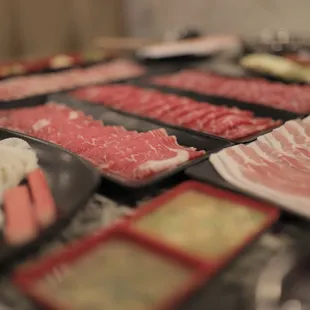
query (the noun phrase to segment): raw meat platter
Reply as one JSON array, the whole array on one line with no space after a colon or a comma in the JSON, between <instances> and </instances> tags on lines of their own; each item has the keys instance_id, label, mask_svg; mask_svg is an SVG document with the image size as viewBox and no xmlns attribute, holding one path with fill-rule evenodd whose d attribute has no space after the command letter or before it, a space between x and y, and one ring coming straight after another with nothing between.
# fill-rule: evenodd
<instances>
[{"instance_id":1,"label":"raw meat platter","mask_svg":"<svg viewBox=\"0 0 310 310\"><path fill-rule=\"evenodd\" d=\"M214 103L208 102L208 98L198 95L194 96L182 95L166 92L125 84L112 84L114 85L92 86L76 90L70 93L73 97L95 104L106 106L115 110L129 113L136 116L141 116L149 120L184 128L217 136L233 141L250 141L265 132L267 132L281 124L283 120L291 119L296 117L296 115L285 111L260 111L257 113L246 106L236 107L234 102L226 102L219 100Z\"/></svg>"},{"instance_id":2,"label":"raw meat platter","mask_svg":"<svg viewBox=\"0 0 310 310\"><path fill-rule=\"evenodd\" d=\"M214 74L197 70L190 69L177 72L178 73L153 77L149 82L153 84L204 94L210 96L214 96L228 98L246 102L252 105L257 105L261 108L266 107L271 107L292 112L301 115L305 115L310 112L309 85L304 85L286 84L277 82L273 82L258 78L233 78Z\"/></svg>"},{"instance_id":3,"label":"raw meat platter","mask_svg":"<svg viewBox=\"0 0 310 310\"><path fill-rule=\"evenodd\" d=\"M280 127L265 135L260 137L255 141L246 145L241 144L228 148L210 156L209 160L188 169L185 173L190 177L215 184L218 186L249 194L261 199L267 200L287 211L310 219L309 204L309 152L310 130L310 118L308 117L302 120L298 119L289 121Z\"/></svg>"},{"instance_id":4,"label":"raw meat platter","mask_svg":"<svg viewBox=\"0 0 310 310\"><path fill-rule=\"evenodd\" d=\"M1 192L0 199L3 204L3 209L1 209L1 215L2 221L0 251L0 268L6 268L14 261L29 253L30 250L36 250L45 242L50 239L55 235L70 221L72 217L79 208L83 207L91 195L96 189L100 180L100 175L90 164L71 153L55 145L15 132L3 129L0 130L1 156L3 156L1 163ZM33 230L35 230L34 238L28 238L27 241L23 234L29 232L28 220L32 213L36 213L39 208L44 209L45 202L35 208L35 202L42 202L43 192L47 192L51 193L54 206L54 219L46 225L40 225L40 230L36 225L32 225ZM30 149L24 150L25 149L12 150L13 145L16 141L31 148L38 161L38 166L47 185L44 189L35 179L26 178L19 186L19 181L12 185L16 181L16 177L22 180L23 178L20 174L20 164L13 160L18 157L29 166L32 160L28 161ZM32 208L26 210L23 206L28 194L24 195L23 194L28 185L32 189L31 196L35 201L28 205ZM9 157L4 153L10 148ZM34 192L35 187L40 187L40 191ZM10 206L7 204L9 197L12 202ZM8 169L7 174L4 169ZM21 157L22 151L25 151ZM41 198L35 195L41 195ZM34 211L29 211L33 208Z\"/></svg>"},{"instance_id":5,"label":"raw meat platter","mask_svg":"<svg viewBox=\"0 0 310 310\"><path fill-rule=\"evenodd\" d=\"M133 83L139 85L142 87L150 87L166 93L174 93L174 94L191 98L199 102L209 102L215 105L224 105L230 107L237 107L241 109L252 111L256 116L261 117L271 117L275 119L280 119L284 121L299 117L301 116L296 113L288 111L275 108L270 106L266 106L258 105L236 99L232 99L227 97L223 97L214 95L209 95L183 89L171 88L166 86L149 84L145 81L137 80L138 81Z\"/></svg>"},{"instance_id":6,"label":"raw meat platter","mask_svg":"<svg viewBox=\"0 0 310 310\"><path fill-rule=\"evenodd\" d=\"M84 68L75 68L59 72L16 77L0 81L0 105L11 102L23 104L23 100L33 97L59 92L63 90L75 89L75 88L91 84L106 83L114 81L124 81L128 79L135 78L145 73L146 68L129 60L123 59L117 59L112 61Z\"/></svg>"},{"instance_id":7,"label":"raw meat platter","mask_svg":"<svg viewBox=\"0 0 310 310\"><path fill-rule=\"evenodd\" d=\"M127 130L140 132L148 135L152 132L160 132L164 129L169 136L175 136L178 143L182 146L193 148L197 150L192 149L190 159L171 169L164 170L156 174L150 175L145 178L137 179L119 178L114 174L109 175L109 172L103 170L103 177L125 187L139 188L152 185L174 175L179 172L183 171L185 168L206 158L210 153L233 144L227 140L219 138L209 135L175 127L166 125L164 126L155 122L150 122L140 117L133 116L126 113L118 112L102 106L88 104L65 95L59 95L52 95L49 100L68 105L70 108L82 111L88 115L90 115L95 119L103 121L105 125L112 126L124 126Z\"/></svg>"}]
</instances>

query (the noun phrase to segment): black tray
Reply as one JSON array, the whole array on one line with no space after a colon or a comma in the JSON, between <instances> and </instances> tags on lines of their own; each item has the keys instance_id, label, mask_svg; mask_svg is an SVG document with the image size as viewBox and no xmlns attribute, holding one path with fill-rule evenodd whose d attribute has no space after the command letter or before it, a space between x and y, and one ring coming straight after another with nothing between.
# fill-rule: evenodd
<instances>
[{"instance_id":1,"label":"black tray","mask_svg":"<svg viewBox=\"0 0 310 310\"><path fill-rule=\"evenodd\" d=\"M241 192L238 188L232 185L222 178L214 168L209 160L207 160L202 163L193 166L185 170L185 174L191 178L211 184L221 188L230 190L239 193Z\"/></svg>"},{"instance_id":2,"label":"black tray","mask_svg":"<svg viewBox=\"0 0 310 310\"><path fill-rule=\"evenodd\" d=\"M19 99L7 101L1 101L0 99L0 110L5 109L12 109L24 107L28 107L40 105L45 103L47 99L47 95L38 95L36 96L35 96Z\"/></svg>"},{"instance_id":3,"label":"black tray","mask_svg":"<svg viewBox=\"0 0 310 310\"><path fill-rule=\"evenodd\" d=\"M141 79L137 79L136 81L130 81L129 83L142 88L146 88L153 89L166 93L174 94L180 96L184 96L192 99L198 102L208 102L215 105L224 105L230 107L236 107L240 109L245 110L252 111L256 117L270 117L275 120L279 120L286 121L300 117L304 117L306 115L301 115L291 112L257 104L253 104L233 99L216 96L200 94L192 91L177 89L164 86L155 85ZM257 137L270 131L271 129L264 131L262 131L257 134L234 141L233 142L243 143L252 141L256 139Z\"/></svg>"},{"instance_id":4,"label":"black tray","mask_svg":"<svg viewBox=\"0 0 310 310\"><path fill-rule=\"evenodd\" d=\"M89 163L75 155L53 144L18 133L8 130L0 129L0 140L7 138L14 137L23 139L31 145L37 153L39 159L39 163L45 172L51 187L52 193L59 211L59 216L57 221L48 228L42 231L36 240L23 246L15 247L6 244L4 239L0 244L0 269L6 268L16 260L38 249L42 244L51 239L56 235L68 224L72 217L78 209L83 207L92 194L96 189L100 180L100 175ZM60 180L64 177L68 178L66 182Z\"/></svg>"},{"instance_id":5,"label":"black tray","mask_svg":"<svg viewBox=\"0 0 310 310\"><path fill-rule=\"evenodd\" d=\"M259 105L252 104L232 99L222 97L205 95L197 93L191 91L181 90L168 87L151 84L140 79L135 80L127 81L127 83L145 89L154 89L164 93L177 95L190 98L198 102L208 102L212 104L221 106L224 105L230 107L238 107L239 109L251 111L258 117L270 117L276 120L286 121L300 117L304 117L306 115L299 115L295 113L270 107L266 107ZM230 140L231 142L236 143L245 143L250 142L254 140L258 137L272 130L272 128L247 137L235 140ZM153 122L164 124L163 122L146 117L143 118ZM178 127L183 129L183 127L174 125L174 127Z\"/></svg>"},{"instance_id":6,"label":"black tray","mask_svg":"<svg viewBox=\"0 0 310 310\"><path fill-rule=\"evenodd\" d=\"M187 96L192 98L198 101L208 101L215 104L220 105L227 105L232 107L235 106L241 109L246 109L254 112L258 116L262 116L276 118L286 120L293 116L298 117L306 115L305 114L296 113L282 109L277 109L270 106L267 106L257 102L252 103L231 98L224 97L210 94L210 95L192 91L160 85L153 84L151 80L148 80L141 76L140 78L133 81L136 85L142 87L156 89L168 93L173 93L182 96ZM250 77L248 75L245 79Z\"/></svg>"},{"instance_id":7,"label":"black tray","mask_svg":"<svg viewBox=\"0 0 310 310\"><path fill-rule=\"evenodd\" d=\"M162 92L176 94L176 95L189 97L199 102L205 102L207 101L215 105L224 105L230 107L237 107L244 110L248 110L253 112L256 116L261 117L270 117L274 119L278 119L286 121L296 117L304 116L299 114L292 112L280 109L276 109L272 107L266 106L259 104L250 103L234 99L224 97L209 95L202 94L191 91L178 89L162 86L151 84L143 80L138 80L134 82L134 84L141 87L146 88L156 89Z\"/></svg>"},{"instance_id":8,"label":"black tray","mask_svg":"<svg viewBox=\"0 0 310 310\"><path fill-rule=\"evenodd\" d=\"M71 108L80 110L85 112L86 114L91 115L96 119L101 120L107 125L117 125L126 127L129 130L135 130L141 132L162 128L166 129L169 135L175 135L178 141L181 145L195 147L199 150L206 150L207 154L197 159L188 162L172 170L163 172L144 180L129 183L113 175L103 174L103 178L113 182L123 187L139 189L153 185L175 175L191 165L199 162L206 158L210 153L232 145L232 143L227 140L219 138L209 135L193 131L158 123L159 122L151 122L141 117L134 116L128 113L116 111L105 107L102 105L96 105L77 100L67 95L58 94L49 97L50 100L70 106Z\"/></svg>"}]
</instances>

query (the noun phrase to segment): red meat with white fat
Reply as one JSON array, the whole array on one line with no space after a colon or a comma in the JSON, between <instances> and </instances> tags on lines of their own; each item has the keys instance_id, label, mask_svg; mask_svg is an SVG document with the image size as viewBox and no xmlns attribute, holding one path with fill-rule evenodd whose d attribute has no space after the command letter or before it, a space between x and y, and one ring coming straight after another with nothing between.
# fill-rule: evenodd
<instances>
[{"instance_id":1,"label":"red meat with white fat","mask_svg":"<svg viewBox=\"0 0 310 310\"><path fill-rule=\"evenodd\" d=\"M174 136L169 136L164 129L155 130L144 133L139 133L135 131L127 131L123 126L106 126L81 112L73 110L63 105L53 103L49 103L43 106L9 110L1 113L1 123L3 127L15 130L52 142L78 154L88 160L105 173L111 174L127 181L143 179L151 176L163 171L169 170L201 156L206 152L198 151L194 148L181 147Z\"/></svg>"}]
</instances>

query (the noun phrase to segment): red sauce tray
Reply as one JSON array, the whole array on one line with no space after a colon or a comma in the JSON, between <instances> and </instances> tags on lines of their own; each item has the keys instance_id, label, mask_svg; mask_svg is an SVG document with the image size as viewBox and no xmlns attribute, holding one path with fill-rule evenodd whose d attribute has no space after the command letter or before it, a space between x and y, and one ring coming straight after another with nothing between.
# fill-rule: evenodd
<instances>
[{"instance_id":1,"label":"red sauce tray","mask_svg":"<svg viewBox=\"0 0 310 310\"><path fill-rule=\"evenodd\" d=\"M237 194L190 181L186 182L157 198L137 211L129 223L128 229L138 234L142 234L159 243L172 248L179 252L187 255L198 262L205 263L217 270L222 267L239 254L245 247L251 243L277 220L279 213L278 209L271 206Z\"/></svg>"},{"instance_id":2,"label":"red sauce tray","mask_svg":"<svg viewBox=\"0 0 310 310\"><path fill-rule=\"evenodd\" d=\"M17 272L13 281L28 295L41 305L49 309L68 309L72 310L87 309L139 310L150 309L173 309L191 293L203 284L208 275L205 268L184 256L150 241L146 238L125 231L120 224L94 235L44 260L35 266Z\"/></svg>"}]
</instances>

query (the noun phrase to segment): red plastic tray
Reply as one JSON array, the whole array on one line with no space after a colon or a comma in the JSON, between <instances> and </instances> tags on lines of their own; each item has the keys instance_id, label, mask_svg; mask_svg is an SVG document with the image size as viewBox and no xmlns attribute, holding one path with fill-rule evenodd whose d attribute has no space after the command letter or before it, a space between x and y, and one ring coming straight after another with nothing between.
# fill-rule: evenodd
<instances>
[{"instance_id":1,"label":"red plastic tray","mask_svg":"<svg viewBox=\"0 0 310 310\"><path fill-rule=\"evenodd\" d=\"M274 223L278 218L280 213L278 209L271 205L257 201L253 199L231 192L216 188L193 181L188 181L167 192L143 206L132 216L131 220L126 222L127 229L138 235L144 234L155 243L159 243L163 246L166 246L186 255L188 259L192 259L198 264L204 264L215 271L217 271L238 255L245 247L249 245ZM147 215L159 209L157 208L165 207L164 204L188 190L193 190L218 198L232 201L243 206L260 211L266 215L266 219L259 229L246 237L242 243L241 243L226 255L213 259L200 256L193 254L186 250L171 244L148 233L143 231L143 229L135 228L135 222ZM188 229L195 229L195 227L188 224Z\"/></svg>"},{"instance_id":2,"label":"red plastic tray","mask_svg":"<svg viewBox=\"0 0 310 310\"><path fill-rule=\"evenodd\" d=\"M49 309L60 310L64 308L52 298L49 299L37 292L34 286L37 281L50 274L56 268L64 264L68 265L88 253L98 245L103 244L112 239L125 240L140 245L143 249L153 253L158 256L162 256L168 260L172 260L188 269L192 269L192 274L189 279L180 290L177 291L170 297L149 310L166 310L174 308L193 292L203 284L212 272L205 266L198 264L184 255L159 244L160 243L154 243L145 236L130 233L125 229L124 222L113 226L112 228L106 229L96 234L86 238L81 242L75 244L43 260L34 266L30 267L26 267L16 272L13 278L13 282L25 293L41 305ZM67 309L65 310L74 310L74 308Z\"/></svg>"}]
</instances>

